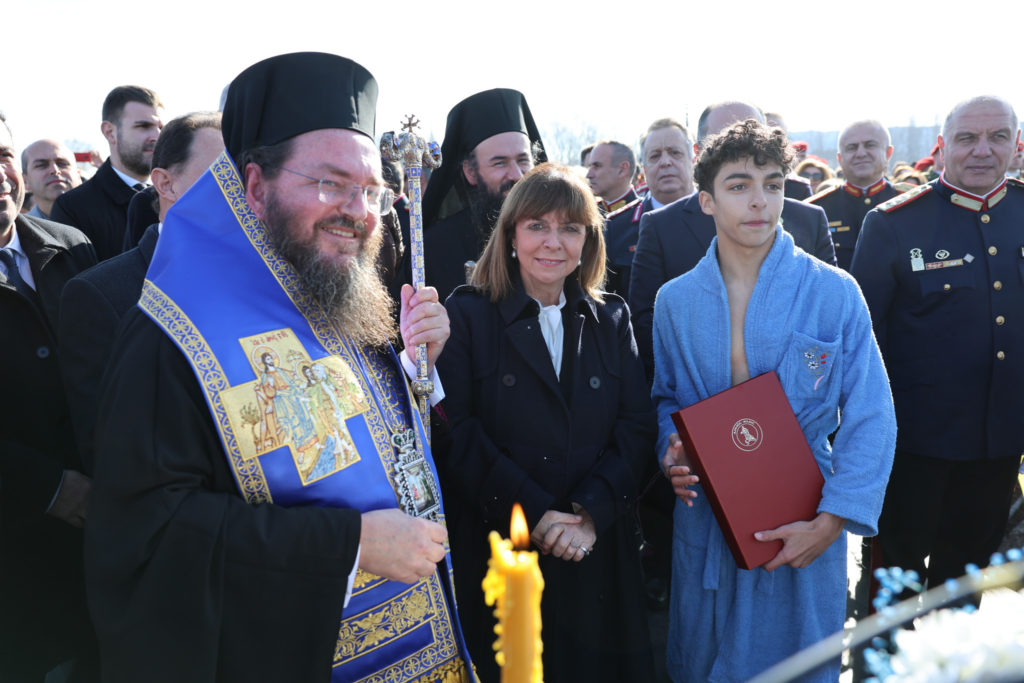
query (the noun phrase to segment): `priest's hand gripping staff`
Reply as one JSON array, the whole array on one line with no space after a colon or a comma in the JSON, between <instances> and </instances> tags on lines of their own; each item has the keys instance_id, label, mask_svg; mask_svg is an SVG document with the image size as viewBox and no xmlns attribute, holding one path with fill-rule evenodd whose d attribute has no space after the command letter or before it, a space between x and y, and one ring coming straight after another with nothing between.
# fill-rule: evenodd
<instances>
[{"instance_id":1,"label":"priest's hand gripping staff","mask_svg":"<svg viewBox=\"0 0 1024 683\"><path fill-rule=\"evenodd\" d=\"M422 202L420 180L423 166L433 169L441 165L440 146L435 142L427 142L412 132L420 125L413 115L407 115L400 134L388 131L381 136L380 149L383 160L400 162L403 166L408 180L407 190L411 204L410 213L410 255L413 288L418 291L424 286L424 270L422 224ZM429 377L426 344L419 344L415 349L417 376L411 383L423 421L425 432L429 441L429 413L428 396L435 390ZM417 442L417 453L422 457L423 445Z\"/></svg>"}]
</instances>

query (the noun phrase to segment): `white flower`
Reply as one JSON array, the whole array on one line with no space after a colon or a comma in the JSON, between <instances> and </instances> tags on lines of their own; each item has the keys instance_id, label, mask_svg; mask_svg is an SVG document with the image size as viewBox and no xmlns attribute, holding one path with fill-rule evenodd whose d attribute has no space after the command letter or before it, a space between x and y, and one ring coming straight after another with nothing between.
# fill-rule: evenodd
<instances>
[{"instance_id":1,"label":"white flower","mask_svg":"<svg viewBox=\"0 0 1024 683\"><path fill-rule=\"evenodd\" d=\"M915 631L901 630L895 636L897 651L890 659L893 675L886 677L886 681L924 682L933 683L969 681L975 682L1020 681L1024 676L1024 593L1004 589L985 592L980 609L972 612L961 609L943 609L915 620Z\"/></svg>"}]
</instances>

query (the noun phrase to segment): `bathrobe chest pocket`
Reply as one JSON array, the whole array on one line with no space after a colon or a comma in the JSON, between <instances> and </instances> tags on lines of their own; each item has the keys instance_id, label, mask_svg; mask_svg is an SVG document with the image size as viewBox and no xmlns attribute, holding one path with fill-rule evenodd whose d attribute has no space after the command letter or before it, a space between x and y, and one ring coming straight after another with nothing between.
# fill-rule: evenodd
<instances>
[{"instance_id":1,"label":"bathrobe chest pocket","mask_svg":"<svg viewBox=\"0 0 1024 683\"><path fill-rule=\"evenodd\" d=\"M780 379L787 395L791 401L798 399L820 399L829 394L832 387L833 377L839 378L839 370L835 368L841 362L841 342L820 340L797 331L793 331L781 365Z\"/></svg>"}]
</instances>

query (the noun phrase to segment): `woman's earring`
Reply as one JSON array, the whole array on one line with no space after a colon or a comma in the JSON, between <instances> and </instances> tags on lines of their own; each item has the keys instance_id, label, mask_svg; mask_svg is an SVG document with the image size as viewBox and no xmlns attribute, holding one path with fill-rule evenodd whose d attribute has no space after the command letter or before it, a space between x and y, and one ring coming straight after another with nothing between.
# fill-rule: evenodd
<instances>
[{"instance_id":1,"label":"woman's earring","mask_svg":"<svg viewBox=\"0 0 1024 683\"><path fill-rule=\"evenodd\" d=\"M514 259L516 259L517 255L515 248L513 247L512 251L511 252L511 257Z\"/></svg>"},{"instance_id":2,"label":"woman's earring","mask_svg":"<svg viewBox=\"0 0 1024 683\"><path fill-rule=\"evenodd\" d=\"M578 266L581 266L582 264L582 260L581 258L578 262Z\"/></svg>"}]
</instances>

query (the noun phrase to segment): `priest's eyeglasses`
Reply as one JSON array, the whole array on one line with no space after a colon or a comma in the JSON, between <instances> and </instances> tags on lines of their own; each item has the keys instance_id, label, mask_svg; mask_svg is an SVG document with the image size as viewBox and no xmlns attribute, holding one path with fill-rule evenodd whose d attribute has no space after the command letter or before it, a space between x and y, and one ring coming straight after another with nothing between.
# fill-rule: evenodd
<instances>
[{"instance_id":1,"label":"priest's eyeglasses","mask_svg":"<svg viewBox=\"0 0 1024 683\"><path fill-rule=\"evenodd\" d=\"M318 200L325 204L335 206L349 203L359 195L363 199L368 210L378 215L385 215L391 210L394 200L394 193L389 187L378 185L368 185L364 186L348 183L341 183L325 178L317 178L280 166L265 164L267 166L291 173L313 181L318 184Z\"/></svg>"}]
</instances>

